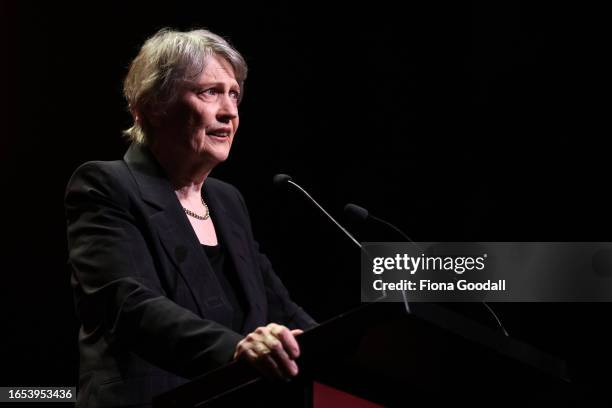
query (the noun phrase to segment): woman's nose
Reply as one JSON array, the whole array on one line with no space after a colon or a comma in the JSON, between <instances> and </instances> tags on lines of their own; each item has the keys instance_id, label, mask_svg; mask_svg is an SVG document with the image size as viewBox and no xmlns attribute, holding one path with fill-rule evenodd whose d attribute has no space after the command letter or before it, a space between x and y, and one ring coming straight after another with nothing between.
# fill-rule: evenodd
<instances>
[{"instance_id":1,"label":"woman's nose","mask_svg":"<svg viewBox=\"0 0 612 408\"><path fill-rule=\"evenodd\" d=\"M219 118L222 118L226 120L233 119L238 116L238 108L235 99L228 94L224 94L221 98L218 113Z\"/></svg>"}]
</instances>

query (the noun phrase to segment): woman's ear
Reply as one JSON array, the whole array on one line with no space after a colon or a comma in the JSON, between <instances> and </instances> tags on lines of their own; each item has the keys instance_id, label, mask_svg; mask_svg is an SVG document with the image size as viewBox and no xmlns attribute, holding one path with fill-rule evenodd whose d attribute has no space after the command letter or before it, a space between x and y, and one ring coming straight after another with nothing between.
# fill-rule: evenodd
<instances>
[{"instance_id":1,"label":"woman's ear","mask_svg":"<svg viewBox=\"0 0 612 408\"><path fill-rule=\"evenodd\" d=\"M129 111L135 123L139 124L140 125L142 124L141 120L141 116L137 110L133 107L130 104L129 109Z\"/></svg>"}]
</instances>

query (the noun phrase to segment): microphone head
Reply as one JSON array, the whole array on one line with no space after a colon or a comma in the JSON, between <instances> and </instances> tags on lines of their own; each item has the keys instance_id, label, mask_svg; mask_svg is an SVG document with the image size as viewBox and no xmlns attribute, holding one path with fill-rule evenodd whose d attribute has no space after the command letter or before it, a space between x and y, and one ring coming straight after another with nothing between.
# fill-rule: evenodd
<instances>
[{"instance_id":1,"label":"microphone head","mask_svg":"<svg viewBox=\"0 0 612 408\"><path fill-rule=\"evenodd\" d=\"M292 180L291 176L290 176L286 174L276 174L273 178L273 182L274 186L278 187L282 187L287 184L290 180Z\"/></svg>"},{"instance_id":2,"label":"microphone head","mask_svg":"<svg viewBox=\"0 0 612 408\"><path fill-rule=\"evenodd\" d=\"M361 221L365 221L369 216L369 214L368 210L362 207L352 203L348 203L344 208L345 213L346 213L355 218Z\"/></svg>"}]
</instances>

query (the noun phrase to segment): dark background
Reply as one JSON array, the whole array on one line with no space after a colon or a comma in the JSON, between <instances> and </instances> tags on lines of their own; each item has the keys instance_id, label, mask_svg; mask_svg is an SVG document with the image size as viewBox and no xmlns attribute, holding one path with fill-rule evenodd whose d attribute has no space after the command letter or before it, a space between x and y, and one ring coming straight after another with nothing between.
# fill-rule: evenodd
<instances>
[{"instance_id":1,"label":"dark background","mask_svg":"<svg viewBox=\"0 0 612 408\"><path fill-rule=\"evenodd\" d=\"M229 161L215 170L215 175L236 185L245 195L260 243L296 299L318 320L324 320L359 302L357 249L297 194L275 192L270 178L281 171L290 174L342 220L342 206L353 201L399 226L417 241L612 241L609 188L609 128L604 110L609 67L603 65L610 48L603 36L603 10L555 2L410 2L401 7L378 2L374 5L335 7L311 4L252 6L194 3L135 4L37 5L11 1L0 3L2 103L0 153L3 229L0 385L76 385L78 362L75 320L67 271L63 191L72 172L82 161L119 159L127 147L119 132L131 124L120 89L128 65L145 39L163 26L184 29L206 27L226 37L244 54L250 68L241 114L241 125ZM493 304L511 335L567 360L587 395L600 391L609 379L609 304ZM352 226L360 239L396 240L395 234Z\"/></svg>"}]
</instances>

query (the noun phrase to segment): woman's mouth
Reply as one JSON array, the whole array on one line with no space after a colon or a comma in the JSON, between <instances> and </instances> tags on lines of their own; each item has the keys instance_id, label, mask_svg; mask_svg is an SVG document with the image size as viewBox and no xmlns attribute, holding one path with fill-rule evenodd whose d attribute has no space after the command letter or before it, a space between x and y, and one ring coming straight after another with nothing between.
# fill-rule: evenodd
<instances>
[{"instance_id":1,"label":"woman's mouth","mask_svg":"<svg viewBox=\"0 0 612 408\"><path fill-rule=\"evenodd\" d=\"M227 128L221 128L217 129L214 129L207 131L207 135L210 136L220 138L228 138L231 134L231 130Z\"/></svg>"}]
</instances>

